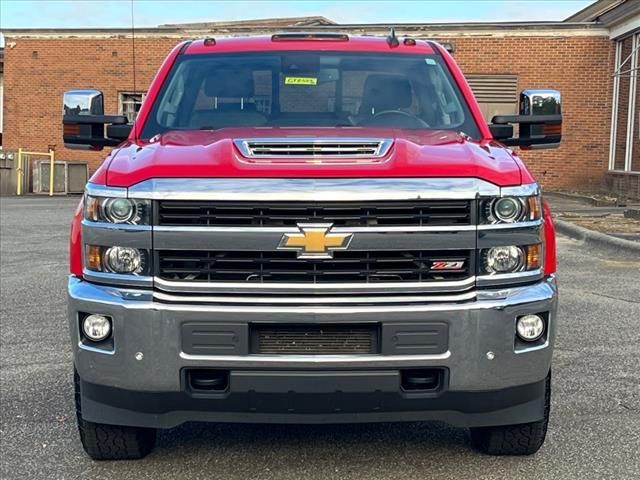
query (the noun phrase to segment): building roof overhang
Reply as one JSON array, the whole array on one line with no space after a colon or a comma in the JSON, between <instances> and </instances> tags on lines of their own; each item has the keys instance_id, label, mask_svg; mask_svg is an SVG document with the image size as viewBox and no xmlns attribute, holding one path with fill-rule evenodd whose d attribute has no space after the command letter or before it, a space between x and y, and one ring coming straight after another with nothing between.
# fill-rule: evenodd
<instances>
[{"instance_id":1,"label":"building roof overhang","mask_svg":"<svg viewBox=\"0 0 640 480\"><path fill-rule=\"evenodd\" d=\"M640 1L636 0L599 0L588 6L584 9L569 17L565 21L570 22L581 21L592 22L596 22L608 29L610 38L616 38L623 37L635 31L640 30Z\"/></svg>"},{"instance_id":2,"label":"building roof overhang","mask_svg":"<svg viewBox=\"0 0 640 480\"><path fill-rule=\"evenodd\" d=\"M564 22L507 22L409 23L390 24L386 23L366 24L348 24L293 26L275 26L246 23L197 24L180 26L164 26L149 28L135 28L135 37L191 38L209 36L238 36L268 34L279 32L304 31L326 31L362 34L386 35L392 26L398 34L434 38L444 38L452 36L488 36L493 37L516 36L607 36L609 31L597 22ZM14 28L1 30L5 37L14 38L130 38L132 33L131 28Z\"/></svg>"},{"instance_id":3,"label":"building roof overhang","mask_svg":"<svg viewBox=\"0 0 640 480\"><path fill-rule=\"evenodd\" d=\"M597 21L602 15L626 2L628 0L599 0L590 4L581 10L568 17L563 21L567 22L588 22Z\"/></svg>"}]
</instances>

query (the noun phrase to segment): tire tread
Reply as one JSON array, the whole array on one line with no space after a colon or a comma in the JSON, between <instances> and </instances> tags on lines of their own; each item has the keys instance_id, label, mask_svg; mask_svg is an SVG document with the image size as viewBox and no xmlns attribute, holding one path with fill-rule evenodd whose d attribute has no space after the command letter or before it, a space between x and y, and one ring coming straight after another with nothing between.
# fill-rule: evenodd
<instances>
[{"instance_id":1,"label":"tire tread","mask_svg":"<svg viewBox=\"0 0 640 480\"><path fill-rule=\"evenodd\" d=\"M86 453L94 460L115 460L138 459L145 457L155 447L156 433L155 429L104 424L87 421L82 418L80 386L79 375L74 371L75 400L77 420L81 442Z\"/></svg>"},{"instance_id":2,"label":"tire tread","mask_svg":"<svg viewBox=\"0 0 640 480\"><path fill-rule=\"evenodd\" d=\"M490 427L481 427L471 428L471 436L473 445L483 452L492 455L531 455L537 452L542 446L545 440L548 427L550 412L551 378L551 373L548 374L545 385L545 407L543 420L529 423Z\"/></svg>"}]
</instances>

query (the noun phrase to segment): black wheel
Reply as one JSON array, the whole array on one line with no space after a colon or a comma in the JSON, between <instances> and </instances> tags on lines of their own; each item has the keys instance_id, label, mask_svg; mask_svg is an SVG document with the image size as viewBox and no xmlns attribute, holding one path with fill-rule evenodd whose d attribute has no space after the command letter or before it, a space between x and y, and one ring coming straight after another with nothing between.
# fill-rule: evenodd
<instances>
[{"instance_id":1,"label":"black wheel","mask_svg":"<svg viewBox=\"0 0 640 480\"><path fill-rule=\"evenodd\" d=\"M156 439L156 429L103 424L87 421L82 418L80 388L80 382L78 374L74 371L75 399L77 418L81 442L86 453L94 460L114 460L141 459L151 452L155 445Z\"/></svg>"},{"instance_id":2,"label":"black wheel","mask_svg":"<svg viewBox=\"0 0 640 480\"><path fill-rule=\"evenodd\" d=\"M541 421L522 424L488 427L481 427L471 428L471 437L473 445L482 452L492 455L530 455L536 453L542 446L545 440L548 425L550 410L551 380L551 373L548 374L545 385L545 404L544 417Z\"/></svg>"}]
</instances>

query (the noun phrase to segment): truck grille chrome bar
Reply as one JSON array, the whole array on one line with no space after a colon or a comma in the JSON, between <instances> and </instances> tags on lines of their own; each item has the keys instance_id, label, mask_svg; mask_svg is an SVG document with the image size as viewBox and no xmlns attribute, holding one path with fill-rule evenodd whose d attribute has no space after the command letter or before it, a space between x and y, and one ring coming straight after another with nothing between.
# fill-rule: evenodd
<instances>
[{"instance_id":1,"label":"truck grille chrome bar","mask_svg":"<svg viewBox=\"0 0 640 480\"><path fill-rule=\"evenodd\" d=\"M294 293L278 295L254 295L250 294L236 295L223 295L217 296L191 293L173 294L164 293L156 290L152 293L154 301L166 304L230 305L248 305L279 306L340 305L393 305L449 303L459 303L475 300L477 295L474 290L462 293L450 294L430 294L422 295L416 294L406 295L402 294L392 295L377 294L373 295L344 295L340 296L334 295L295 295Z\"/></svg>"},{"instance_id":2,"label":"truck grille chrome bar","mask_svg":"<svg viewBox=\"0 0 640 480\"><path fill-rule=\"evenodd\" d=\"M355 202L401 200L472 200L482 196L500 196L501 188L489 182L475 178L464 177L460 178L276 178L156 178L143 181L127 189L127 197L132 198L163 200L209 200L251 202L333 202L338 201ZM93 187L88 183L87 191L92 194Z\"/></svg>"},{"instance_id":3,"label":"truck grille chrome bar","mask_svg":"<svg viewBox=\"0 0 640 480\"><path fill-rule=\"evenodd\" d=\"M239 282L206 282L172 281L156 277L153 281L155 289L163 292L180 293L195 293L204 294L208 293L243 294L251 293L268 295L277 294L302 294L313 295L324 294L347 295L362 294L373 295L394 293L400 295L408 295L416 293L437 293L464 292L469 290L476 284L476 276L471 276L463 280L411 282L349 283L261 283Z\"/></svg>"}]
</instances>

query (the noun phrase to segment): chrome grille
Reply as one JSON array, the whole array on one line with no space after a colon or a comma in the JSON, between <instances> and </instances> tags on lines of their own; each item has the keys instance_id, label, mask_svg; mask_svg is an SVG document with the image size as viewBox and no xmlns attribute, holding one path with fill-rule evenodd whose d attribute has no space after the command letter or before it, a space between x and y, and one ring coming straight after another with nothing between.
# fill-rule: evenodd
<instances>
[{"instance_id":1,"label":"chrome grille","mask_svg":"<svg viewBox=\"0 0 640 480\"><path fill-rule=\"evenodd\" d=\"M379 158L385 156L392 144L392 140L388 139L334 138L329 139L315 138L288 138L278 139L266 138L262 139L257 138L253 139L238 139L233 142L246 158L292 158L299 157L342 158Z\"/></svg>"},{"instance_id":2,"label":"chrome grille","mask_svg":"<svg viewBox=\"0 0 640 480\"><path fill-rule=\"evenodd\" d=\"M472 214L472 201L466 200L383 201L379 202L324 202L320 203L302 202L277 202L265 203L243 202L189 201L166 200L159 202L157 212L157 224L163 226L231 226L282 227L295 226L299 223L314 222L330 223L339 227L394 226L447 226L470 225L474 220Z\"/></svg>"},{"instance_id":3,"label":"chrome grille","mask_svg":"<svg viewBox=\"0 0 640 480\"><path fill-rule=\"evenodd\" d=\"M475 285L477 200L480 190L476 180L463 179L216 179L199 184L197 192L187 195L196 179L183 179L173 193L154 197L153 240L153 272L156 301L165 302L185 301L212 304L252 302L252 296L258 298L255 305L371 303L467 301ZM299 258L299 251L285 249L282 245L287 235L304 233L306 241L314 241L300 225L329 226L324 235L348 234L353 236L347 250L329 248L332 258Z\"/></svg>"},{"instance_id":4,"label":"chrome grille","mask_svg":"<svg viewBox=\"0 0 640 480\"><path fill-rule=\"evenodd\" d=\"M243 282L247 284L290 283L320 284L325 283L392 283L466 279L471 276L474 268L472 251L464 250L360 251L335 251L332 259L312 260L297 258L296 252L282 251L209 251L193 250L187 251L161 250L156 252L159 278L166 280L193 282ZM433 270L433 262L462 262L462 268L455 270Z\"/></svg>"}]
</instances>

